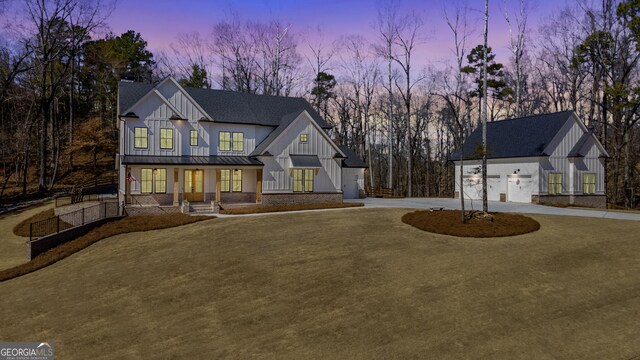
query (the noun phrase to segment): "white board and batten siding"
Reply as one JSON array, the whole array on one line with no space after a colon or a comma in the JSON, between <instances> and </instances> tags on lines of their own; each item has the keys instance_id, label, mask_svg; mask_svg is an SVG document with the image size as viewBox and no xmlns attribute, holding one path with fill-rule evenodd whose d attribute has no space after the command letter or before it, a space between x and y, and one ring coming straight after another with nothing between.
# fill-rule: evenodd
<instances>
[{"instance_id":1,"label":"white board and batten siding","mask_svg":"<svg viewBox=\"0 0 640 360\"><path fill-rule=\"evenodd\" d=\"M125 155L170 156L183 156L187 155L196 156L222 155L237 156L248 156L259 143L263 141L274 128L267 126L217 123L208 121L199 121L204 115L172 82L165 82L160 88L162 95L168 98L169 102L187 118L187 120L168 120L175 112L156 94L151 94L133 108L132 110L139 118L126 118L126 126L123 128L126 148ZM219 151L219 131L240 132L244 134L244 142L243 151ZM144 127L148 129L148 148L134 148L134 141L135 127ZM163 127L173 129L173 149L160 149L160 131ZM191 146L190 139L190 131L195 129L198 133L198 146Z\"/></svg>"},{"instance_id":2,"label":"white board and batten siding","mask_svg":"<svg viewBox=\"0 0 640 360\"><path fill-rule=\"evenodd\" d=\"M590 148L584 158L566 158L576 144L585 133L585 128L579 124L580 120L573 115L572 120L567 122L549 145L547 149L553 149L548 159L542 159L540 163L541 185L540 191L544 194L548 193L548 175L551 173L563 173L562 190L563 193L574 193L581 194L583 190L583 174L588 173L596 174L596 194L604 194L604 160L599 158L600 152L594 140L589 139L586 145Z\"/></svg>"},{"instance_id":3,"label":"white board and batten siding","mask_svg":"<svg viewBox=\"0 0 640 360\"><path fill-rule=\"evenodd\" d=\"M274 156L262 156L258 158L264 163L263 188L263 193L291 192L293 188L293 179L290 173L291 163L289 155L317 155L322 166L314 179L314 192L341 192L341 168L338 160L334 159L337 150L319 131L324 131L316 127L306 113L302 113L285 129L271 145L267 151ZM308 134L308 142L302 143L299 139L299 134Z\"/></svg>"}]
</instances>

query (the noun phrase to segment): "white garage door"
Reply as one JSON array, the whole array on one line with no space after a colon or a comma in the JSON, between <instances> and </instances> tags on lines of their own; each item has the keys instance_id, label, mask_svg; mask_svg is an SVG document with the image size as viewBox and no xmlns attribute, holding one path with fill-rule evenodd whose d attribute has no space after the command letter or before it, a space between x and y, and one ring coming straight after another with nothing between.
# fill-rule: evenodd
<instances>
[{"instance_id":1,"label":"white garage door","mask_svg":"<svg viewBox=\"0 0 640 360\"><path fill-rule=\"evenodd\" d=\"M474 200L482 198L482 178L478 175L465 175L463 178L463 185L464 195L465 199L472 199Z\"/></svg>"},{"instance_id":2,"label":"white garage door","mask_svg":"<svg viewBox=\"0 0 640 360\"><path fill-rule=\"evenodd\" d=\"M509 175L508 178L507 201L512 202L531 203L531 197L533 190L533 185L531 175Z\"/></svg>"},{"instance_id":3,"label":"white garage door","mask_svg":"<svg viewBox=\"0 0 640 360\"><path fill-rule=\"evenodd\" d=\"M469 175L464 177L464 184L465 198L475 200L482 199L482 179L480 175ZM487 196L489 201L500 201L500 193L504 192L502 182L499 175L488 175L487 178L488 187L488 191Z\"/></svg>"},{"instance_id":4,"label":"white garage door","mask_svg":"<svg viewBox=\"0 0 640 360\"><path fill-rule=\"evenodd\" d=\"M500 192L505 193L504 186L502 180L499 175L488 175L487 181L488 185L488 192L487 196L489 201L500 201Z\"/></svg>"},{"instance_id":5,"label":"white garage door","mask_svg":"<svg viewBox=\"0 0 640 360\"><path fill-rule=\"evenodd\" d=\"M360 189L364 189L363 169L355 168L343 168L342 176L343 190L343 199L358 199L360 195Z\"/></svg>"}]
</instances>

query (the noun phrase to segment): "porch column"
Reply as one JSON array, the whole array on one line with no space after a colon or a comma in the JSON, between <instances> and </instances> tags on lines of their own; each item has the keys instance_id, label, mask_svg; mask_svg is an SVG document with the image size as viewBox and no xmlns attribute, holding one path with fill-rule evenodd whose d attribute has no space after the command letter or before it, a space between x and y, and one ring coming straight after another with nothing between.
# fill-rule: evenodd
<instances>
[{"instance_id":1,"label":"porch column","mask_svg":"<svg viewBox=\"0 0 640 360\"><path fill-rule=\"evenodd\" d=\"M125 192L124 201L125 205L129 204L130 203L131 195L131 183L129 180L129 175L131 171L130 167L125 167Z\"/></svg>"},{"instance_id":2,"label":"porch column","mask_svg":"<svg viewBox=\"0 0 640 360\"><path fill-rule=\"evenodd\" d=\"M179 204L179 170L178 168L174 168L174 174L173 195L173 206L178 206Z\"/></svg>"},{"instance_id":3,"label":"porch column","mask_svg":"<svg viewBox=\"0 0 640 360\"><path fill-rule=\"evenodd\" d=\"M262 199L262 174L263 170L259 168L256 172L257 179L256 180L256 203L261 203Z\"/></svg>"},{"instance_id":4,"label":"porch column","mask_svg":"<svg viewBox=\"0 0 640 360\"><path fill-rule=\"evenodd\" d=\"M220 203L221 197L220 199L221 189L221 182L220 184L221 171L220 169L216 169L216 202Z\"/></svg>"}]
</instances>

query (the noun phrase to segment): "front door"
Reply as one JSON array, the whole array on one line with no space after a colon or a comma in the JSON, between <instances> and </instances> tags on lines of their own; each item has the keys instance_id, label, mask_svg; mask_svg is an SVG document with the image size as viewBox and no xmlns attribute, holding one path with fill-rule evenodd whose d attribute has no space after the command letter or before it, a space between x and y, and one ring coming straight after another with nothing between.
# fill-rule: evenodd
<instances>
[{"instance_id":1,"label":"front door","mask_svg":"<svg viewBox=\"0 0 640 360\"><path fill-rule=\"evenodd\" d=\"M186 201L193 202L200 202L204 201L204 192L203 188L204 184L204 171L199 169L193 170L188 169L184 171L184 197Z\"/></svg>"}]
</instances>

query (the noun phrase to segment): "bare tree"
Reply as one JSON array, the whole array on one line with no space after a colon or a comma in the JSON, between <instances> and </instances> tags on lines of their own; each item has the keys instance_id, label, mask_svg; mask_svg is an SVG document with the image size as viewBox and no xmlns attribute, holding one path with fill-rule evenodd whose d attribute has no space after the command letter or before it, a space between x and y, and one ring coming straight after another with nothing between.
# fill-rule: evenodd
<instances>
[{"instance_id":1,"label":"bare tree","mask_svg":"<svg viewBox=\"0 0 640 360\"><path fill-rule=\"evenodd\" d=\"M394 75L392 70L393 58L393 50L398 34L398 29L401 25L398 13L398 3L394 0L383 0L378 3L378 14L376 26L379 35L380 43L376 48L378 55L387 60L387 90L388 94L387 113L388 124L387 128L388 148L388 180L387 184L388 188L393 188L393 139L394 135L393 130L393 81Z\"/></svg>"},{"instance_id":2,"label":"bare tree","mask_svg":"<svg viewBox=\"0 0 640 360\"><path fill-rule=\"evenodd\" d=\"M487 106L487 100L488 96L487 91L487 65L488 43L488 20L489 16L488 5L488 0L485 0L484 37L483 66L483 72L482 74L483 82L482 86L483 90L482 113L482 190L483 212L488 213L487 181Z\"/></svg>"},{"instance_id":3,"label":"bare tree","mask_svg":"<svg viewBox=\"0 0 640 360\"><path fill-rule=\"evenodd\" d=\"M524 74L522 72L523 60L525 49L527 29L528 11L528 4L527 0L520 0L519 5L519 10L514 16L514 25L512 21L506 6L505 5L504 16L509 28L510 40L510 49L513 56L515 67L515 91L516 117L519 117L523 115L521 94Z\"/></svg>"},{"instance_id":4,"label":"bare tree","mask_svg":"<svg viewBox=\"0 0 640 360\"><path fill-rule=\"evenodd\" d=\"M407 187L406 196L412 197L413 169L413 164L414 150L412 145L411 124L411 118L412 112L411 103L413 87L426 77L424 76L412 80L412 57L417 47L421 42L420 32L423 25L423 21L413 13L402 18L402 26L397 28L397 35L395 39L395 43L398 48L398 52L394 54L392 58L397 65L399 65L404 76L404 83L401 87L397 80L395 84L401 95L405 106L405 119L407 146Z\"/></svg>"}]
</instances>

